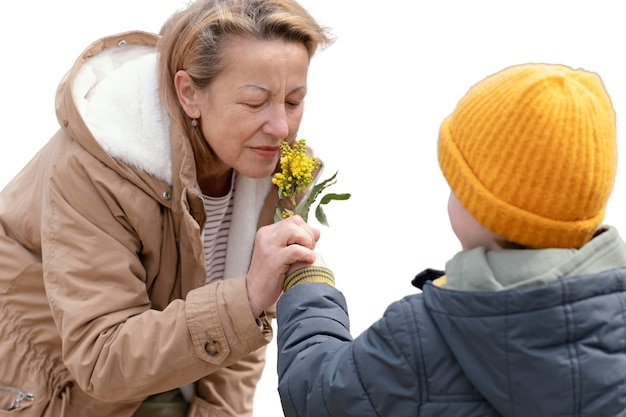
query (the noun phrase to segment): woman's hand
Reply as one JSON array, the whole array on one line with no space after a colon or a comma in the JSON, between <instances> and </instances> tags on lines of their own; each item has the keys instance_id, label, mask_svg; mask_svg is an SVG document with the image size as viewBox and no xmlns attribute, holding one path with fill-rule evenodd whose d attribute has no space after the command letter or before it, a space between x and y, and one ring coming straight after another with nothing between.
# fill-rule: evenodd
<instances>
[{"instance_id":1,"label":"woman's hand","mask_svg":"<svg viewBox=\"0 0 626 417\"><path fill-rule=\"evenodd\" d=\"M286 276L288 276L294 272L295 272L300 269L309 266L314 266L327 267L327 266L323 258L319 253L315 252L315 261L313 262L297 262L291 265L288 270L286 274Z\"/></svg>"},{"instance_id":2,"label":"woman's hand","mask_svg":"<svg viewBox=\"0 0 626 417\"><path fill-rule=\"evenodd\" d=\"M314 251L316 243L320 236L319 230L312 228L299 216L293 216L277 223L260 228L257 233L250 267L246 277L247 294L253 314L256 318L266 309L275 303L280 295L286 274L292 264L297 263L311 264L315 262L317 257Z\"/></svg>"}]
</instances>

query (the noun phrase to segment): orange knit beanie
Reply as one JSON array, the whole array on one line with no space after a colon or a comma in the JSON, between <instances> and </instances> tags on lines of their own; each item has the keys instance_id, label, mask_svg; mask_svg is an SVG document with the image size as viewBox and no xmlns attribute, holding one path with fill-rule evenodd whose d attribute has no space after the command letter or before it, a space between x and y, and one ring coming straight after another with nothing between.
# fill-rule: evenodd
<instances>
[{"instance_id":1,"label":"orange knit beanie","mask_svg":"<svg viewBox=\"0 0 626 417\"><path fill-rule=\"evenodd\" d=\"M534 248L579 248L589 240L604 217L605 207L613 187L617 161L615 114L609 97L600 78L593 73L560 65L526 64L507 68L474 85L460 101L454 111L441 125L438 146L439 165L452 191L470 214L487 229L507 240Z\"/></svg>"}]
</instances>

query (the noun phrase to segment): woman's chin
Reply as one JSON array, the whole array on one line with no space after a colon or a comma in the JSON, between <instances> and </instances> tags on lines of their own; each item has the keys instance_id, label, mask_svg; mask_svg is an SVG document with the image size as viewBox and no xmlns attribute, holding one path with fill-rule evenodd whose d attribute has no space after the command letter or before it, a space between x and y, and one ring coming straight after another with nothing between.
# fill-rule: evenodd
<instances>
[{"instance_id":1,"label":"woman's chin","mask_svg":"<svg viewBox=\"0 0 626 417\"><path fill-rule=\"evenodd\" d=\"M260 166L255 167L249 165L244 167L240 167L243 169L236 169L239 173L247 177L254 179L259 179L268 177L272 175L276 170L276 164L272 164L274 165Z\"/></svg>"}]
</instances>

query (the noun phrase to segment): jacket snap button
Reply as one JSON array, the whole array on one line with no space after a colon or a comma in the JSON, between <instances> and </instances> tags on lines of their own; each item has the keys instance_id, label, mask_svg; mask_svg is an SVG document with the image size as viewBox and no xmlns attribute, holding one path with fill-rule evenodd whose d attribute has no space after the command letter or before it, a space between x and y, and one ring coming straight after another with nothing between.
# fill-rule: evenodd
<instances>
[{"instance_id":1,"label":"jacket snap button","mask_svg":"<svg viewBox=\"0 0 626 417\"><path fill-rule=\"evenodd\" d=\"M209 342L206 343L204 347L208 355L212 356L216 356L219 352L218 345L218 341L214 339Z\"/></svg>"},{"instance_id":2,"label":"jacket snap button","mask_svg":"<svg viewBox=\"0 0 626 417\"><path fill-rule=\"evenodd\" d=\"M171 195L170 192L166 191L165 190L162 194L162 196L165 200L169 200L171 199Z\"/></svg>"}]
</instances>

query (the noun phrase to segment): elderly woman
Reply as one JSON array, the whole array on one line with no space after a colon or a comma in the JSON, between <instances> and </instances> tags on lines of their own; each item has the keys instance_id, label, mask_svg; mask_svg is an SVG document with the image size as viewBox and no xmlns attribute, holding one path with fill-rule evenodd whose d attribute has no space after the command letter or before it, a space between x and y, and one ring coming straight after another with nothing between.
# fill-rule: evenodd
<instances>
[{"instance_id":1,"label":"elderly woman","mask_svg":"<svg viewBox=\"0 0 626 417\"><path fill-rule=\"evenodd\" d=\"M277 166L281 142L294 142L303 113L309 63L315 52L331 42L327 32L294 0L198 0L169 18L160 35L132 31L97 40L85 50L60 84L55 105L61 129L0 194L0 408L21 416L119 416L148 415L158 408L162 415L251 416L253 395L264 364L264 346L272 339L271 310L280 293L267 290L272 280L283 280L290 263L313 261L318 232L296 217L272 224L277 198L269 178Z\"/></svg>"}]
</instances>

